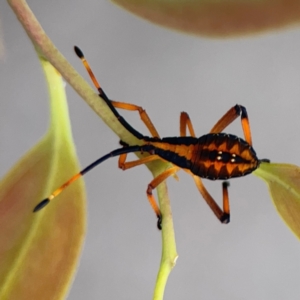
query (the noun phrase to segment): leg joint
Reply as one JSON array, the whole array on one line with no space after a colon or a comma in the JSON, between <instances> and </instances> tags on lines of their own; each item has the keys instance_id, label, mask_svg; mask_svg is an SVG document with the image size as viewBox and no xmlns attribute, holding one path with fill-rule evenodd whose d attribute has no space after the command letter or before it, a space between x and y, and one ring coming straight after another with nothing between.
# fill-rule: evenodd
<instances>
[{"instance_id":1,"label":"leg joint","mask_svg":"<svg viewBox=\"0 0 300 300\"><path fill-rule=\"evenodd\" d=\"M230 185L229 181L224 181L222 184L223 188L226 188L230 186Z\"/></svg>"},{"instance_id":2,"label":"leg joint","mask_svg":"<svg viewBox=\"0 0 300 300\"><path fill-rule=\"evenodd\" d=\"M223 213L223 214L220 219L221 223L226 224L228 224L230 221L230 214L226 213Z\"/></svg>"},{"instance_id":3,"label":"leg joint","mask_svg":"<svg viewBox=\"0 0 300 300\"><path fill-rule=\"evenodd\" d=\"M236 112L237 115L241 115L241 119L248 118L247 110L246 109L244 106L237 104L236 104L234 108L235 108Z\"/></svg>"},{"instance_id":4,"label":"leg joint","mask_svg":"<svg viewBox=\"0 0 300 300\"><path fill-rule=\"evenodd\" d=\"M149 184L146 192L148 196L149 195L152 195L153 186L152 188L151 184Z\"/></svg>"},{"instance_id":5,"label":"leg joint","mask_svg":"<svg viewBox=\"0 0 300 300\"><path fill-rule=\"evenodd\" d=\"M241 106L237 104L234 106L234 107L236 111L236 114L239 115L241 114Z\"/></svg>"},{"instance_id":6,"label":"leg joint","mask_svg":"<svg viewBox=\"0 0 300 300\"><path fill-rule=\"evenodd\" d=\"M241 108L242 114L241 115L241 119L249 118L248 117L248 116L246 108L244 106L240 106Z\"/></svg>"}]
</instances>

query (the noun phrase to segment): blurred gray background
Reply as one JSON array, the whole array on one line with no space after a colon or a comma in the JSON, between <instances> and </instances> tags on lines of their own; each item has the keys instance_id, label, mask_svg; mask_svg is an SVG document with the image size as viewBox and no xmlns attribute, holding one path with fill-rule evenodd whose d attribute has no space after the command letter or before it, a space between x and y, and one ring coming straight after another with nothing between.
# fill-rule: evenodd
<instances>
[{"instance_id":1,"label":"blurred gray background","mask_svg":"<svg viewBox=\"0 0 300 300\"><path fill-rule=\"evenodd\" d=\"M214 40L184 35L155 26L126 12L107 1L36 1L29 1L30 6L54 43L83 76L89 78L72 50L75 44L83 49L105 91L111 98L140 105L145 108L162 136L173 136L179 134L179 115L181 111L188 111L198 135L206 134L217 120L232 106L238 103L247 107L251 125L254 147L260 158L269 158L275 162L286 162L300 165L299 149L300 145L300 29L278 32L251 37L226 40ZM168 185L172 205L179 258L166 286L165 299L248 300L252 299L293 300L299 299L300 243L284 224L273 207L265 184L253 175L231 181L230 192L232 218L230 225L221 225L204 202L189 175L179 172L180 182L169 178ZM156 227L156 219L146 199L145 190L152 177L149 171L143 166L122 173L117 167L117 159L111 159L86 176L88 199L88 231L80 265L68 299L151 299L161 255L161 236ZM0 127L0 176L4 175L13 165L45 132L48 124L48 100L44 78L31 43L5 1L0 1L0 14L6 55L0 60L0 88L1 92ZM71 88L67 87L69 106L75 141L81 165L85 166L97 158L118 147L118 139ZM141 132L148 134L136 113L121 112L128 121ZM221 204L221 182L207 182L209 190ZM242 136L240 121L236 122L226 131Z\"/></svg>"}]
</instances>

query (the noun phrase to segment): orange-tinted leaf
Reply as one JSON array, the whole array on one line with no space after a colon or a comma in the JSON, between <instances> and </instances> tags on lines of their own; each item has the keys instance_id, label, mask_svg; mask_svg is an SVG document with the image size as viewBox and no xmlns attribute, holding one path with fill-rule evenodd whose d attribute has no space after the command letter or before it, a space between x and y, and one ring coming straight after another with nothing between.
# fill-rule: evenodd
<instances>
[{"instance_id":1,"label":"orange-tinted leaf","mask_svg":"<svg viewBox=\"0 0 300 300\"><path fill-rule=\"evenodd\" d=\"M0 234L1 238L0 249L0 299L64 299L75 272L85 232L85 196L83 182L80 180L65 190L61 195L42 210L36 213L32 212L36 204L50 193L72 175L78 172L78 164L71 135L63 82L60 76L49 63L41 61L48 81L51 103L51 125L49 131L41 141L21 159L0 183Z\"/></svg>"},{"instance_id":2,"label":"orange-tinted leaf","mask_svg":"<svg viewBox=\"0 0 300 300\"><path fill-rule=\"evenodd\" d=\"M154 23L174 29L193 34L211 36L226 36L247 34L272 29L277 29L300 22L300 2L297 0L279 0L275 1L271 0L251 0L247 1L239 0L224 0L220 1L208 0L112 0L112 1L133 13Z\"/></svg>"},{"instance_id":3,"label":"orange-tinted leaf","mask_svg":"<svg viewBox=\"0 0 300 300\"><path fill-rule=\"evenodd\" d=\"M298 166L287 164L264 163L253 173L262 179L267 183L271 197L276 208L278 212L284 221L287 225L294 233L300 239L300 169Z\"/></svg>"}]
</instances>

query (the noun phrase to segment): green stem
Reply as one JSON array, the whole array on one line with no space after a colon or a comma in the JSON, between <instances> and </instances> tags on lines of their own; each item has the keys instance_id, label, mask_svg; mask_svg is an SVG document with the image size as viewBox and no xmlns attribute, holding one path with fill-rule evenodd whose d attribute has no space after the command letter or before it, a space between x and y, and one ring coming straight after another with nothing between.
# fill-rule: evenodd
<instances>
[{"instance_id":1,"label":"green stem","mask_svg":"<svg viewBox=\"0 0 300 300\"><path fill-rule=\"evenodd\" d=\"M101 101L98 95L82 77L77 72L69 63L53 44L44 31L25 1L23 0L7 0L34 45L38 54L51 63L82 98L123 141L130 145L139 144L140 142L120 124L104 101ZM162 254L160 267L157 278L153 299L158 300L163 298L164 291L168 276L176 261L177 257L175 239L170 202L167 192L166 182L164 182L157 187L158 197L160 208L163 216L162 225ZM163 162L153 162L146 165L155 177L170 166Z\"/></svg>"},{"instance_id":2,"label":"green stem","mask_svg":"<svg viewBox=\"0 0 300 300\"><path fill-rule=\"evenodd\" d=\"M162 252L161 261L154 292L153 299L156 300L162 300L163 298L164 292L168 277L172 269L175 265L178 257L176 250L175 238L173 226L172 214L166 184L160 184L158 191L158 196L161 210L163 213L162 228ZM168 213L169 215L165 215Z\"/></svg>"}]
</instances>

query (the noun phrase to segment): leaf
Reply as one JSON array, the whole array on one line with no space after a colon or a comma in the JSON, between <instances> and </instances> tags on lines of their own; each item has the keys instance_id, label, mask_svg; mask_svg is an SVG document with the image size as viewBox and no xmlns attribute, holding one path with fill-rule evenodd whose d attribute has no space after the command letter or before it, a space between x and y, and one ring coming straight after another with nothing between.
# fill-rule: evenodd
<instances>
[{"instance_id":1,"label":"leaf","mask_svg":"<svg viewBox=\"0 0 300 300\"><path fill-rule=\"evenodd\" d=\"M274 0L251 0L247 1L237 0L224 0L220 1L208 0L112 0L116 4L141 17L156 24L187 33L207 36L222 37L260 32L266 30L283 28L289 25L299 24L300 18L300 2L297 0L288 1L284 0L272 1Z\"/></svg>"},{"instance_id":2,"label":"leaf","mask_svg":"<svg viewBox=\"0 0 300 300\"><path fill-rule=\"evenodd\" d=\"M289 164L267 163L262 163L258 169L253 173L262 179L267 183L271 197L276 208L279 214L287 225L298 238L300 238L300 168L297 166Z\"/></svg>"},{"instance_id":3,"label":"leaf","mask_svg":"<svg viewBox=\"0 0 300 300\"><path fill-rule=\"evenodd\" d=\"M44 138L19 161L0 183L0 234L1 238L0 249L0 299L64 299L75 272L83 241L85 230L85 195L83 182L79 180L66 189L59 197L38 213L32 213L33 207L73 174L78 172L78 165L71 134L63 81L60 75L48 62L41 60L43 68L47 78L51 101L51 126Z\"/></svg>"}]
</instances>

